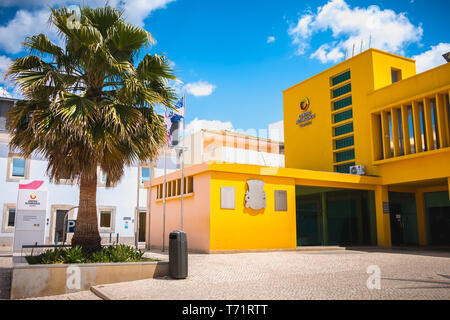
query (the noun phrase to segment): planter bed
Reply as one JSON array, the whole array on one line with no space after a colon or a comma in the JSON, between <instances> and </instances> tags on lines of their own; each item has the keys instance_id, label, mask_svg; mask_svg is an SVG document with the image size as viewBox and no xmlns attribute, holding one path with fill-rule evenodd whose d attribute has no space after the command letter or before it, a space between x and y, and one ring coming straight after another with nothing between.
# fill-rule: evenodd
<instances>
[{"instance_id":1,"label":"planter bed","mask_svg":"<svg viewBox=\"0 0 450 320\"><path fill-rule=\"evenodd\" d=\"M13 264L11 288L11 299L16 299L56 295L80 291L87 290L96 285L139 280L166 276L169 272L169 266L168 261L146 262L106 263L59 264L29 264L26 260L24 256L13 256Z\"/></svg>"}]
</instances>

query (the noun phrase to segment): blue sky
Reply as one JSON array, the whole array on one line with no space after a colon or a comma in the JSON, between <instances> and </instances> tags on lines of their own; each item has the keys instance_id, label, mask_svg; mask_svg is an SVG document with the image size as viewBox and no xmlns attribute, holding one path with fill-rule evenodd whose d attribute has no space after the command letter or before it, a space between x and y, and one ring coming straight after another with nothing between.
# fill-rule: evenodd
<instances>
[{"instance_id":1,"label":"blue sky","mask_svg":"<svg viewBox=\"0 0 450 320\"><path fill-rule=\"evenodd\" d=\"M282 90L287 88L343 60L345 48L351 49L352 43L356 43L357 53L362 40L365 49L372 34L372 47L393 52L417 59L418 70L422 71L443 63L442 53L450 51L450 36L448 32L448 13L450 9L450 1L428 0L367 1L363 0L311 0L305 1L245 0L241 1L229 0L109 0L111 5L123 9L131 22L143 26L153 34L158 43L150 50L155 53L165 53L172 62L182 83L178 89L187 93L187 122L197 119L191 125L217 128L260 129L266 128L268 124L282 119ZM46 4L53 6L78 4L79 0L20 1L2 0L0 4L0 72L4 72L6 64L13 59L24 54L19 45L25 36L43 32L47 26L45 20ZM14 88L2 77L0 85L14 96ZM94 6L105 2L100 0L87 2Z\"/></svg>"}]
</instances>

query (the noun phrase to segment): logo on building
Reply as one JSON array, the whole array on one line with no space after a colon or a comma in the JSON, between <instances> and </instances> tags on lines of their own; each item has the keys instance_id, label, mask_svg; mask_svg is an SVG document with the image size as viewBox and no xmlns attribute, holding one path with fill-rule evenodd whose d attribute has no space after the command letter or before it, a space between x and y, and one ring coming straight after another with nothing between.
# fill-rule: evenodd
<instances>
[{"instance_id":1,"label":"logo on building","mask_svg":"<svg viewBox=\"0 0 450 320\"><path fill-rule=\"evenodd\" d=\"M297 121L295 123L301 127L303 127L312 123L312 119L314 119L316 115L312 113L310 109L309 111L310 103L309 98L305 97L300 100L300 106L301 112Z\"/></svg>"},{"instance_id":2,"label":"logo on building","mask_svg":"<svg viewBox=\"0 0 450 320\"><path fill-rule=\"evenodd\" d=\"M264 191L264 182L259 180L248 180L247 182L248 190L246 191L245 200L245 206L246 208L250 208L255 210L259 210L265 208L266 208L266 195Z\"/></svg>"},{"instance_id":3,"label":"logo on building","mask_svg":"<svg viewBox=\"0 0 450 320\"><path fill-rule=\"evenodd\" d=\"M35 200L37 197L35 193L31 193L30 195L30 199Z\"/></svg>"},{"instance_id":4,"label":"logo on building","mask_svg":"<svg viewBox=\"0 0 450 320\"><path fill-rule=\"evenodd\" d=\"M309 99L306 97L302 99L301 98L300 104L300 108L302 111L306 111L309 107L310 103Z\"/></svg>"}]
</instances>

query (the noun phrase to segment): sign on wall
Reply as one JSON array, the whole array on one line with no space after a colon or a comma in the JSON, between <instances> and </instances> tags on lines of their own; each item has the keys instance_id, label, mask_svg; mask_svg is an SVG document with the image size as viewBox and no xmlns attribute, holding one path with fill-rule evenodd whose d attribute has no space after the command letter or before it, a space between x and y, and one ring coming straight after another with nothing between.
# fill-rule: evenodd
<instances>
[{"instance_id":1,"label":"sign on wall","mask_svg":"<svg viewBox=\"0 0 450 320\"><path fill-rule=\"evenodd\" d=\"M47 204L47 193L45 181L31 180L21 180L19 186L15 219L14 238L13 251L20 251L23 245L44 244L45 240L45 223Z\"/></svg>"},{"instance_id":2,"label":"sign on wall","mask_svg":"<svg viewBox=\"0 0 450 320\"><path fill-rule=\"evenodd\" d=\"M313 114L310 109L309 111L310 106L310 102L308 98L307 97L300 99L300 105L299 103L300 108L300 112L298 120L297 119L296 124L302 127L312 124L312 120L315 118L315 114Z\"/></svg>"},{"instance_id":3,"label":"sign on wall","mask_svg":"<svg viewBox=\"0 0 450 320\"><path fill-rule=\"evenodd\" d=\"M249 180L247 181L248 189L246 192L245 199L245 207L254 209L255 210L259 210L265 208L266 208L266 195L264 191L264 182L259 180Z\"/></svg>"},{"instance_id":4,"label":"sign on wall","mask_svg":"<svg viewBox=\"0 0 450 320\"><path fill-rule=\"evenodd\" d=\"M235 209L235 188L233 187L228 187L222 186L221 189L221 209Z\"/></svg>"}]
</instances>

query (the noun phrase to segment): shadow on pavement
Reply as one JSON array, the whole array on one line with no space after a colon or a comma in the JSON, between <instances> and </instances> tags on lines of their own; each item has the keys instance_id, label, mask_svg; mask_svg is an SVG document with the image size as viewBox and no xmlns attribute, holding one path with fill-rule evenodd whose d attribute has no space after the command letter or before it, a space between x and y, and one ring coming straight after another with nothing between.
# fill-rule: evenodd
<instances>
[{"instance_id":1,"label":"shadow on pavement","mask_svg":"<svg viewBox=\"0 0 450 320\"><path fill-rule=\"evenodd\" d=\"M450 247L441 247L425 246L421 247L415 246L409 246L407 247L394 247L391 249L385 249L377 247L347 247L345 251L357 251L371 253L383 253L415 255L435 257L446 257L450 258Z\"/></svg>"}]
</instances>

